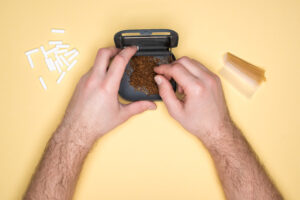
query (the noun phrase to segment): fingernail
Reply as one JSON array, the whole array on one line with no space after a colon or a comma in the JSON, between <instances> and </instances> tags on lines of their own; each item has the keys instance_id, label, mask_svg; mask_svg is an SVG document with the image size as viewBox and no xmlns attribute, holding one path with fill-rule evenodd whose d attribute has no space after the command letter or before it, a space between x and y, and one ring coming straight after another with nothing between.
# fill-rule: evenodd
<instances>
[{"instance_id":1,"label":"fingernail","mask_svg":"<svg viewBox=\"0 0 300 200\"><path fill-rule=\"evenodd\" d=\"M157 84L160 85L162 81L160 77L159 76L155 76L154 79Z\"/></svg>"},{"instance_id":2,"label":"fingernail","mask_svg":"<svg viewBox=\"0 0 300 200\"><path fill-rule=\"evenodd\" d=\"M147 108L150 110L156 110L156 105L152 104Z\"/></svg>"},{"instance_id":3,"label":"fingernail","mask_svg":"<svg viewBox=\"0 0 300 200\"><path fill-rule=\"evenodd\" d=\"M128 46L128 47L137 49L137 52L139 50L139 46L133 45L132 46Z\"/></svg>"}]
</instances>

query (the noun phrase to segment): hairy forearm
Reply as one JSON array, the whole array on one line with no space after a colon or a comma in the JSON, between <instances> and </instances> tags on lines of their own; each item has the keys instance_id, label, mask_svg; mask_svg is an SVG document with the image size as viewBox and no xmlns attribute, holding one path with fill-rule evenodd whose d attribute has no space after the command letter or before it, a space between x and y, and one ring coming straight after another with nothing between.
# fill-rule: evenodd
<instances>
[{"instance_id":1,"label":"hairy forearm","mask_svg":"<svg viewBox=\"0 0 300 200\"><path fill-rule=\"evenodd\" d=\"M233 200L238 199L236 200L244 199L242 200L255 199L274 200L283 199L279 192L273 184L248 143L238 128L231 122L230 125L226 127L222 127L219 134L220 138L219 138L207 145L206 145L213 159L227 199Z\"/></svg>"},{"instance_id":2,"label":"hairy forearm","mask_svg":"<svg viewBox=\"0 0 300 200\"><path fill-rule=\"evenodd\" d=\"M24 199L71 199L83 164L83 162L94 142L85 140L85 134L83 129L80 130L67 125L61 125L53 135L49 141L42 159L32 180L24 197Z\"/></svg>"}]
</instances>

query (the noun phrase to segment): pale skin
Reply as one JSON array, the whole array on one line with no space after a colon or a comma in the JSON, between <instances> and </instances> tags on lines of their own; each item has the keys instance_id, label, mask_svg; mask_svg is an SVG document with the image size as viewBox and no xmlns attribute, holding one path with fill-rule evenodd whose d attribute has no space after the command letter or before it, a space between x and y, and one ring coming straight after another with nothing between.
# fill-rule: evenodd
<instances>
[{"instance_id":1,"label":"pale skin","mask_svg":"<svg viewBox=\"0 0 300 200\"><path fill-rule=\"evenodd\" d=\"M197 61L187 57L183 57L170 64L161 65L155 68L156 75L155 80L159 88L159 93L171 116L176 120L188 131L199 139L207 149L215 164L226 198L232 200L239 200L258 199L271 200L283 199L280 194L259 162L255 154L240 131L231 120L226 104L220 80L217 76ZM102 136L131 117L147 110L156 110L155 102L145 101L140 101L125 105L121 104L118 100L118 92L120 81L126 66L130 59L137 51L137 47L128 47L122 50L111 47L99 50L93 67L80 79L61 123L49 141L42 159L25 194L23 199L57 199L61 200L72 199L80 172L85 159L94 143ZM184 99L177 98L168 80L174 78L178 85L178 91L184 94Z\"/></svg>"}]
</instances>

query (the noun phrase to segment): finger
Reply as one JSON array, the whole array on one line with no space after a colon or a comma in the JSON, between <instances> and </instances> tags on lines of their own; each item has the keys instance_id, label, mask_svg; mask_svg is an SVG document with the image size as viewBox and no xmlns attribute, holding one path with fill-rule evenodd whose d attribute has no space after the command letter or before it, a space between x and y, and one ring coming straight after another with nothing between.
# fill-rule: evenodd
<instances>
[{"instance_id":1,"label":"finger","mask_svg":"<svg viewBox=\"0 0 300 200\"><path fill-rule=\"evenodd\" d=\"M165 73L164 77L168 80L170 81L172 78L170 75L166 75Z\"/></svg>"},{"instance_id":2,"label":"finger","mask_svg":"<svg viewBox=\"0 0 300 200\"><path fill-rule=\"evenodd\" d=\"M165 78L170 81L172 77L167 75L164 75Z\"/></svg>"},{"instance_id":3,"label":"finger","mask_svg":"<svg viewBox=\"0 0 300 200\"><path fill-rule=\"evenodd\" d=\"M166 75L163 76L169 80L171 80L172 77L169 75L164 74ZM160 66L158 65L159 66L154 67L154 69Z\"/></svg>"},{"instance_id":4,"label":"finger","mask_svg":"<svg viewBox=\"0 0 300 200\"><path fill-rule=\"evenodd\" d=\"M191 63L193 63L202 69L207 72L213 72L210 70L204 65L198 61L192 58L190 58Z\"/></svg>"},{"instance_id":5,"label":"finger","mask_svg":"<svg viewBox=\"0 0 300 200\"><path fill-rule=\"evenodd\" d=\"M184 91L189 91L191 86L193 85L196 79L196 77L189 72L184 66L178 63L177 63L173 65L169 64L160 65L159 67L154 68L154 71L159 74L166 76L170 76L171 77L182 87Z\"/></svg>"},{"instance_id":6,"label":"finger","mask_svg":"<svg viewBox=\"0 0 300 200\"><path fill-rule=\"evenodd\" d=\"M157 84L159 89L159 93L167 108L170 113L171 114L175 114L173 113L179 112L183 109L183 105L182 104L177 98L170 83L165 77L160 75L156 75L155 78L154 78Z\"/></svg>"},{"instance_id":7,"label":"finger","mask_svg":"<svg viewBox=\"0 0 300 200\"><path fill-rule=\"evenodd\" d=\"M125 105L121 105L123 106L123 110L122 112L124 116L125 120L126 120L134 115L141 113L147 110L155 110L156 108L156 104L154 102L148 101L139 101Z\"/></svg>"},{"instance_id":8,"label":"finger","mask_svg":"<svg viewBox=\"0 0 300 200\"><path fill-rule=\"evenodd\" d=\"M109 64L111 58L117 54L117 53L121 50L114 47L110 47L106 48L103 48L99 49L95 60L93 70L95 70L98 74L99 75L105 75L107 68Z\"/></svg>"},{"instance_id":9,"label":"finger","mask_svg":"<svg viewBox=\"0 0 300 200\"><path fill-rule=\"evenodd\" d=\"M132 56L136 53L137 49L136 45L131 47L127 47L115 56L108 70L106 78L105 78L109 88L118 90L119 88L121 79L124 73L126 67L128 63Z\"/></svg>"},{"instance_id":10,"label":"finger","mask_svg":"<svg viewBox=\"0 0 300 200\"><path fill-rule=\"evenodd\" d=\"M220 84L218 76L203 65L199 62L198 61L188 57L183 57L174 62L183 64L186 68L198 78L200 79L202 83L207 83L211 82L211 80L215 81L219 84Z\"/></svg>"},{"instance_id":11,"label":"finger","mask_svg":"<svg viewBox=\"0 0 300 200\"><path fill-rule=\"evenodd\" d=\"M211 74L212 72L207 68L203 65L197 61L188 57L184 56L175 61L174 63L179 63L183 65L187 70L197 77L201 79L207 76L207 74Z\"/></svg>"},{"instance_id":12,"label":"finger","mask_svg":"<svg viewBox=\"0 0 300 200\"><path fill-rule=\"evenodd\" d=\"M179 93L183 93L183 90L181 86L179 85L177 85L177 90Z\"/></svg>"}]
</instances>

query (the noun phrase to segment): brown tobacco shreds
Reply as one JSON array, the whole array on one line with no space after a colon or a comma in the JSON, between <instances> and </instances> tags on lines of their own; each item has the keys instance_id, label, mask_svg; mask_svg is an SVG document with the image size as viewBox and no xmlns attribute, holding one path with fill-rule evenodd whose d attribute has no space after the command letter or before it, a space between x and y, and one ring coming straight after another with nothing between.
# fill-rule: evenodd
<instances>
[{"instance_id":1,"label":"brown tobacco shreds","mask_svg":"<svg viewBox=\"0 0 300 200\"><path fill-rule=\"evenodd\" d=\"M156 74L153 69L155 67L161 64L165 64L170 62L171 61L171 57L167 57L167 59L162 59L156 58L152 56L135 56L131 59L130 63L131 69L128 69L126 73L130 76L130 80L129 82L131 86L135 88L135 89L144 93L148 95L151 95L158 94L158 88L154 80L154 77Z\"/></svg>"}]
</instances>

